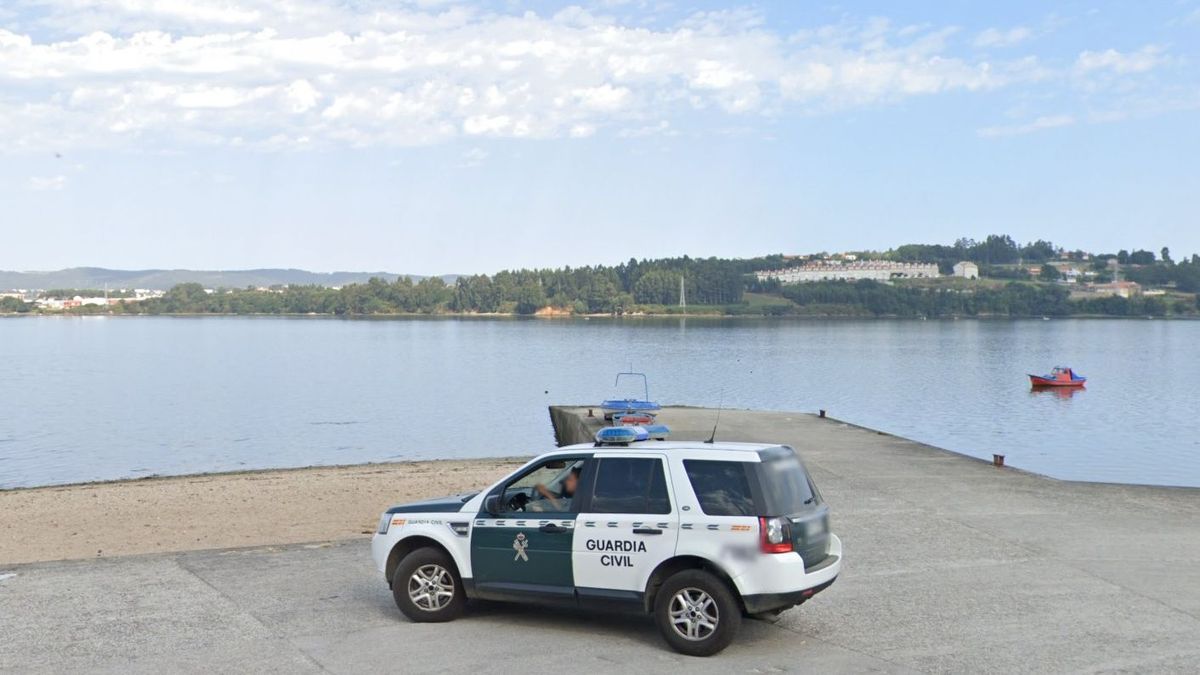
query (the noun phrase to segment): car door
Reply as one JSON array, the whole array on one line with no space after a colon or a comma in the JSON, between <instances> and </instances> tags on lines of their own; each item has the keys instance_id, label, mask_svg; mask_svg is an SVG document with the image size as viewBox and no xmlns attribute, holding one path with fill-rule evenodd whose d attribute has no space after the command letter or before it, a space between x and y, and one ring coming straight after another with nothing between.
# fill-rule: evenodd
<instances>
[{"instance_id":1,"label":"car door","mask_svg":"<svg viewBox=\"0 0 1200 675\"><path fill-rule=\"evenodd\" d=\"M578 505L574 495L567 497L561 493L572 480L577 484L585 477L588 456L559 456L540 462L490 492L474 522L471 539L472 582L476 596L495 599L536 599L574 601L574 579L572 565L572 536L576 523ZM539 485L557 497L552 499L541 496Z\"/></svg>"},{"instance_id":2,"label":"car door","mask_svg":"<svg viewBox=\"0 0 1200 675\"><path fill-rule=\"evenodd\" d=\"M585 484L575 531L573 549L574 576L581 601L593 600L603 604L641 601L649 576L660 563L674 555L678 533L678 517L665 456L640 454L634 455L597 455Z\"/></svg>"}]
</instances>

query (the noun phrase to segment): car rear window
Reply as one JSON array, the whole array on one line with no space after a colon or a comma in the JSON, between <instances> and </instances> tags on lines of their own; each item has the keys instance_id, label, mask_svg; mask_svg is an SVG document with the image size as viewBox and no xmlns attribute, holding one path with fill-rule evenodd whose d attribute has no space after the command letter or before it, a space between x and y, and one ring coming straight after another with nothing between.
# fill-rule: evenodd
<instances>
[{"instance_id":1,"label":"car rear window","mask_svg":"<svg viewBox=\"0 0 1200 675\"><path fill-rule=\"evenodd\" d=\"M749 463L745 462L713 460L683 460L684 467L702 510L706 515L725 516L750 516L757 515L747 470Z\"/></svg>"},{"instance_id":2,"label":"car rear window","mask_svg":"<svg viewBox=\"0 0 1200 675\"><path fill-rule=\"evenodd\" d=\"M819 496L814 490L804 466L791 448L779 447L759 454L762 460L757 466L757 470L765 511L763 515L780 516L796 514L811 509L819 500Z\"/></svg>"}]
</instances>

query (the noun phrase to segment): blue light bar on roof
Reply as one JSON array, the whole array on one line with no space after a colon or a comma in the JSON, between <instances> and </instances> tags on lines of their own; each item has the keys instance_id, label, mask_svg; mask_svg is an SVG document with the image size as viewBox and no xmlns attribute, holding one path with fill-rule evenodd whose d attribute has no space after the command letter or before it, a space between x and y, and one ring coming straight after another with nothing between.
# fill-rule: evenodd
<instances>
[{"instance_id":1,"label":"blue light bar on roof","mask_svg":"<svg viewBox=\"0 0 1200 675\"><path fill-rule=\"evenodd\" d=\"M647 433L650 438L656 440L666 440L670 434L670 430L667 425L658 424L654 425L647 425L642 427Z\"/></svg>"},{"instance_id":2,"label":"blue light bar on roof","mask_svg":"<svg viewBox=\"0 0 1200 675\"><path fill-rule=\"evenodd\" d=\"M638 435L638 428L630 426L624 426L620 427L608 427L600 429L595 436L596 443L602 445L617 444L624 445L639 440Z\"/></svg>"},{"instance_id":3,"label":"blue light bar on roof","mask_svg":"<svg viewBox=\"0 0 1200 675\"><path fill-rule=\"evenodd\" d=\"M618 426L602 428L595 435L596 443L602 445L625 445L633 442L653 439L658 440L665 440L670 434L669 428L665 425L648 425L644 426Z\"/></svg>"}]
</instances>

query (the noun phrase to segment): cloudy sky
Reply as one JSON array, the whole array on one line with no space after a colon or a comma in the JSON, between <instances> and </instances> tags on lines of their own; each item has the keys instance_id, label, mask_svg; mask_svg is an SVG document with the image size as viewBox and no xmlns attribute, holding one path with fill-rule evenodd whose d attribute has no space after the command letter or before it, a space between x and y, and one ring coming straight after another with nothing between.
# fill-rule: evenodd
<instances>
[{"instance_id":1,"label":"cloudy sky","mask_svg":"<svg viewBox=\"0 0 1200 675\"><path fill-rule=\"evenodd\" d=\"M5 0L0 5L0 269L50 269L68 266L234 268L275 266L424 273L490 272L506 267L581 264L674 254L740 256L777 252L878 248L999 232L1098 250L1169 245L1176 256L1200 251L1200 1L1144 2L765 2L737 4L699 0L610 0L597 2L405 0Z\"/></svg>"}]
</instances>

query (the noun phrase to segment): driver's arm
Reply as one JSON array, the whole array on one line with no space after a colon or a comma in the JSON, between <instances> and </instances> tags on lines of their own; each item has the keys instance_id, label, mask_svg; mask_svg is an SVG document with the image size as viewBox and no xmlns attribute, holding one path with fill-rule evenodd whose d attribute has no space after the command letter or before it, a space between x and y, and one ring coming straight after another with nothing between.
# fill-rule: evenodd
<instances>
[{"instance_id":1,"label":"driver's arm","mask_svg":"<svg viewBox=\"0 0 1200 675\"><path fill-rule=\"evenodd\" d=\"M556 495L549 490L546 485L540 483L535 486L535 490L545 499L551 502L555 510L561 508Z\"/></svg>"}]
</instances>

